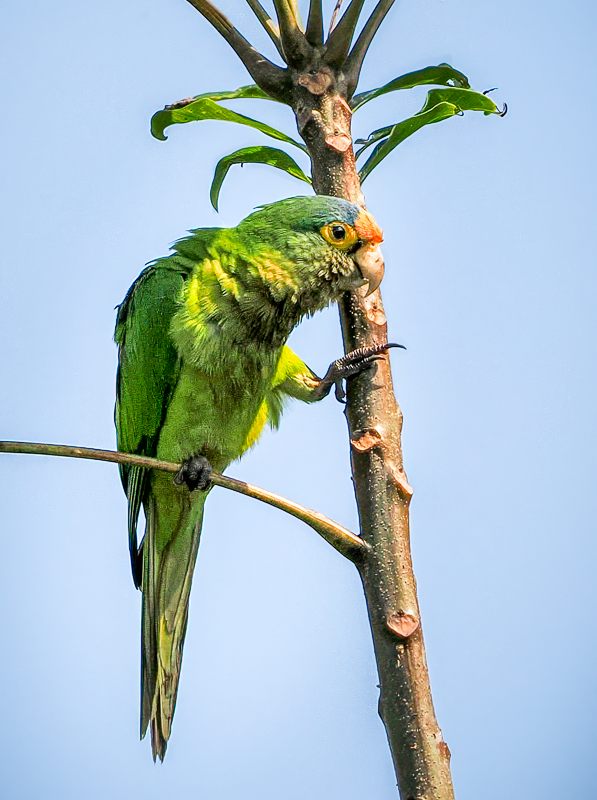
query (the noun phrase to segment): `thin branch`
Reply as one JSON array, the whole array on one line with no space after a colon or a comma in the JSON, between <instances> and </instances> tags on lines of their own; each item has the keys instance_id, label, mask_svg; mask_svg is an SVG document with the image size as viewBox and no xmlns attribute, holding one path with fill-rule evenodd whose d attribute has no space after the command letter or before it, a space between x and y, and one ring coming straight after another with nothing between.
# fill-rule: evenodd
<instances>
[{"instance_id":1,"label":"thin branch","mask_svg":"<svg viewBox=\"0 0 597 800\"><path fill-rule=\"evenodd\" d=\"M305 29L304 25L302 21L301 15L297 0L287 0L287 1L294 16L297 28L303 33Z\"/></svg>"},{"instance_id":2,"label":"thin branch","mask_svg":"<svg viewBox=\"0 0 597 800\"><path fill-rule=\"evenodd\" d=\"M253 47L221 12L207 0L186 0L209 21L230 45L243 63L258 86L273 96L282 97L286 84L286 71L274 64L263 56Z\"/></svg>"},{"instance_id":3,"label":"thin branch","mask_svg":"<svg viewBox=\"0 0 597 800\"><path fill-rule=\"evenodd\" d=\"M323 42L323 25L322 0L311 0L310 5L306 31L305 36L308 43L314 47L322 46Z\"/></svg>"},{"instance_id":4,"label":"thin branch","mask_svg":"<svg viewBox=\"0 0 597 800\"><path fill-rule=\"evenodd\" d=\"M353 35L363 6L364 0L351 0L351 2L340 20L334 29L332 30L326 43L326 51L324 57L325 62L330 65L339 68L344 62L349 51Z\"/></svg>"},{"instance_id":5,"label":"thin branch","mask_svg":"<svg viewBox=\"0 0 597 800\"><path fill-rule=\"evenodd\" d=\"M280 37L279 26L274 22L258 0L247 0L248 4L270 37L280 55L284 58L284 54Z\"/></svg>"},{"instance_id":6,"label":"thin branch","mask_svg":"<svg viewBox=\"0 0 597 800\"><path fill-rule=\"evenodd\" d=\"M342 526L319 513L305 508L294 502L256 486L216 473L212 473L211 480L213 484L243 494L280 509L302 521L312 528L339 552L350 560L356 562L369 550L369 546L361 538ZM174 473L179 472L180 464L122 452L53 444L0 441L0 452L69 457L116 463L124 465L156 469Z\"/></svg>"},{"instance_id":7,"label":"thin branch","mask_svg":"<svg viewBox=\"0 0 597 800\"><path fill-rule=\"evenodd\" d=\"M332 13L328 30L328 37L329 37L336 24L337 17L341 8L343 0L337 0L336 4Z\"/></svg>"},{"instance_id":8,"label":"thin branch","mask_svg":"<svg viewBox=\"0 0 597 800\"><path fill-rule=\"evenodd\" d=\"M356 88L364 59L368 49L373 39L383 20L395 1L393 0L380 0L363 28L345 63L344 72L347 79L348 96L347 99L350 99Z\"/></svg>"},{"instance_id":9,"label":"thin branch","mask_svg":"<svg viewBox=\"0 0 597 800\"><path fill-rule=\"evenodd\" d=\"M279 25L280 35L285 56L285 60L288 65L300 68L303 66L310 53L310 47L300 27L297 15L298 10L293 0L273 0Z\"/></svg>"}]
</instances>

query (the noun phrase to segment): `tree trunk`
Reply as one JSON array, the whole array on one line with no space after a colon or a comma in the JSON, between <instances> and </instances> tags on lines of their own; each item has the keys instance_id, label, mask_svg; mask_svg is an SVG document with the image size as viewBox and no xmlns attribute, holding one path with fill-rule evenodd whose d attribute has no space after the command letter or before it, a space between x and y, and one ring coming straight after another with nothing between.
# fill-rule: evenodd
<instances>
[{"instance_id":1,"label":"tree trunk","mask_svg":"<svg viewBox=\"0 0 597 800\"><path fill-rule=\"evenodd\" d=\"M401 444L402 415L394 395L388 354L378 361L374 379L367 373L349 380L346 416L350 434L352 471L362 537L372 548L359 564L370 619L381 689L379 711L387 732L401 796L405 800L449 800L454 797L449 767L450 751L443 738L434 713L410 551L409 528L409 505L412 493L404 471ZM351 111L329 70L313 75L313 68L294 75L293 105L299 130L310 152L314 190L319 194L338 196L365 204L356 168L351 135ZM339 306L345 351L387 342L387 324L379 289L366 298L357 292L347 294Z\"/></svg>"}]
</instances>

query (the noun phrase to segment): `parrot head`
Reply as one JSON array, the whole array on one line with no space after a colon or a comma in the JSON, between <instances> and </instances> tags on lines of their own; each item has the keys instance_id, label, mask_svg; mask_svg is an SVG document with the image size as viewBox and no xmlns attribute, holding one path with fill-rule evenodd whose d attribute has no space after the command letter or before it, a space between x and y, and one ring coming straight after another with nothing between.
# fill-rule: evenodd
<instances>
[{"instance_id":1,"label":"parrot head","mask_svg":"<svg viewBox=\"0 0 597 800\"><path fill-rule=\"evenodd\" d=\"M379 246L383 238L381 231L368 211L346 200L325 196L290 198L264 206L241 222L236 230L249 241L258 242L274 252L278 251L291 266L288 284L300 288L297 297L307 298L311 311L339 298L343 292L365 286L367 296L379 286L384 273L384 262Z\"/></svg>"}]
</instances>

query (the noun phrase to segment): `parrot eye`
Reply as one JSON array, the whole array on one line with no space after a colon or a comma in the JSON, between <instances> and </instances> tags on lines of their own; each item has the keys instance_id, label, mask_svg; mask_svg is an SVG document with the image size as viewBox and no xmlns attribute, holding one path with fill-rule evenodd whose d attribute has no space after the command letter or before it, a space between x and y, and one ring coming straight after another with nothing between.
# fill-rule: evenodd
<instances>
[{"instance_id":1,"label":"parrot eye","mask_svg":"<svg viewBox=\"0 0 597 800\"><path fill-rule=\"evenodd\" d=\"M359 238L358 234L352 226L337 221L329 224L321 228L320 232L324 239L331 244L342 249L346 249L352 246L358 242Z\"/></svg>"}]
</instances>

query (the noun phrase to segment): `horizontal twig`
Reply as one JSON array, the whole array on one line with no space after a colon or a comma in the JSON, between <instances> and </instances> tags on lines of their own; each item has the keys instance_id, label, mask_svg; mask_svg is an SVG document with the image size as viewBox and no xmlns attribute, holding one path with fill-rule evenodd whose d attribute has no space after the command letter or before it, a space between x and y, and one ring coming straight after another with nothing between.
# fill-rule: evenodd
<instances>
[{"instance_id":1,"label":"horizontal twig","mask_svg":"<svg viewBox=\"0 0 597 800\"><path fill-rule=\"evenodd\" d=\"M216 473L212 473L211 480L213 484L248 496L275 507L301 520L312 528L340 553L352 561L357 561L370 547L360 537L316 511L307 509L292 501L263 489L241 481ZM175 473L179 471L180 464L122 452L64 445L22 442L0 441L0 452L68 457L102 461L165 471Z\"/></svg>"}]
</instances>

